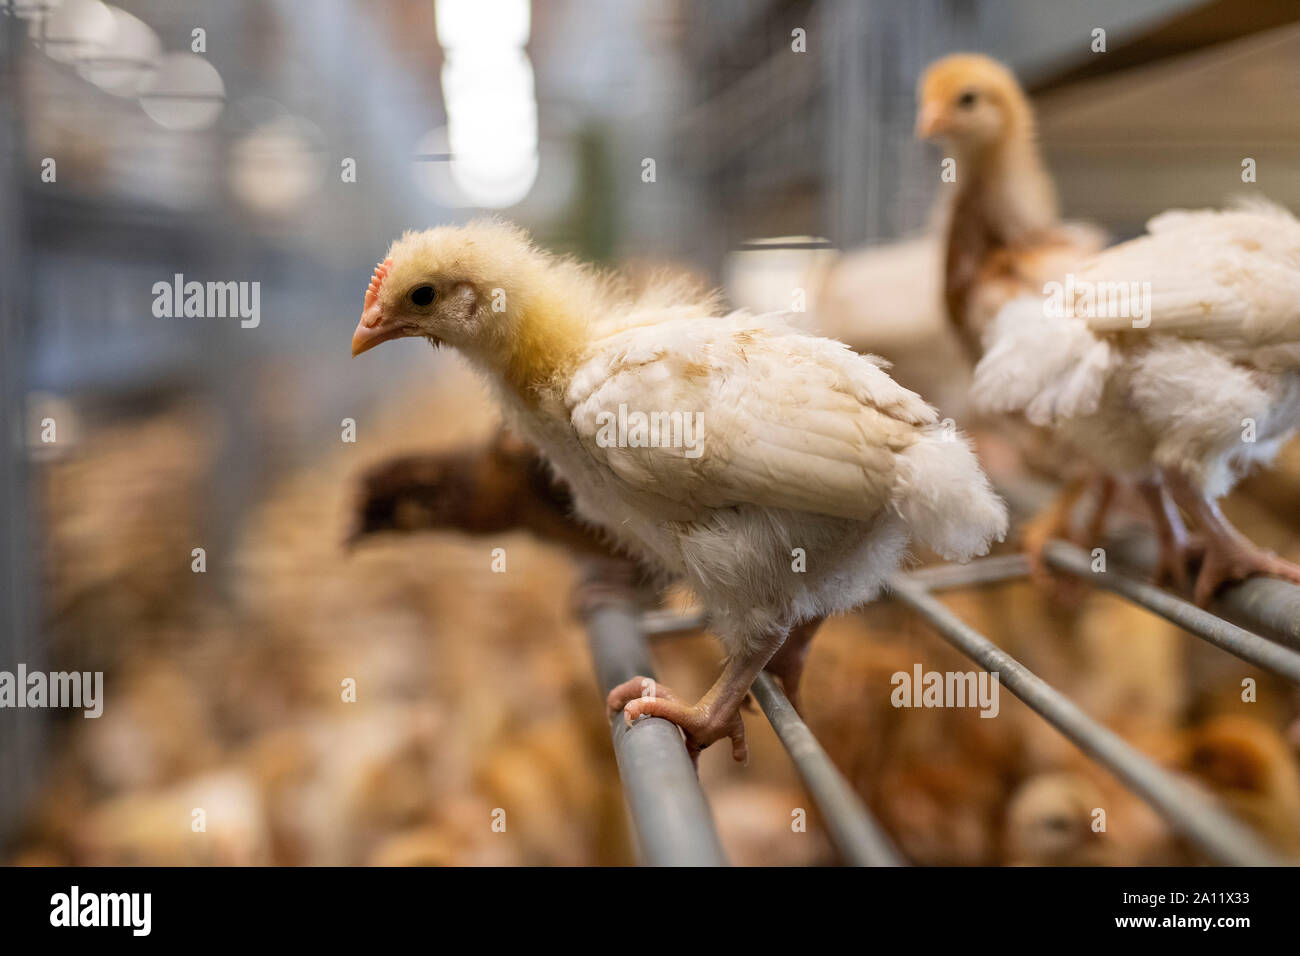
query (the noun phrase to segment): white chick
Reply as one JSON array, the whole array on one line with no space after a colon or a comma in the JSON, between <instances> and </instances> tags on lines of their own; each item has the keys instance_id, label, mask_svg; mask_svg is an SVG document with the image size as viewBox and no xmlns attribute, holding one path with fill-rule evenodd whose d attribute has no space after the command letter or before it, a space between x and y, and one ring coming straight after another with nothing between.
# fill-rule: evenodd
<instances>
[{"instance_id":1,"label":"white chick","mask_svg":"<svg viewBox=\"0 0 1300 956\"><path fill-rule=\"evenodd\" d=\"M646 714L671 720L683 730L692 757L717 739L730 738L735 759L747 755L739 707L759 672L770 662L787 687L795 683L814 621L870 600L899 563L912 532L946 557L965 560L1005 534L1006 514L964 438L938 421L936 410L889 378L877 360L856 355L843 344L790 329L780 315L719 314L714 301L651 285L637 296L585 266L544 253L514 226L483 221L404 235L376 269L351 346L354 356L390 339L410 335L457 348L492 384L512 428L541 450L573 491L577 512L694 589L728 653L721 676L698 703L690 704L638 677L611 691L608 704L631 721ZM637 424L641 414L664 426L656 435ZM794 627L802 637L773 662Z\"/></svg>"},{"instance_id":2,"label":"white chick","mask_svg":"<svg viewBox=\"0 0 1300 956\"><path fill-rule=\"evenodd\" d=\"M985 56L958 53L928 67L919 84L918 136L943 139L956 155L956 184L948 228L944 285L949 317L981 357L972 391L974 404L988 411L1017 412L1067 441L1103 480L1095 514L1080 542L1092 546L1100 536L1117 477L1137 483L1151 509L1161 547L1159 577L1186 588L1190 547L1177 504L1194 517L1205 535L1205 553L1193 595L1203 605L1223 582L1262 572L1294 580L1300 569L1256 548L1226 521L1215 504L1245 466L1272 458L1300 415L1295 355L1300 347L1300 247L1295 220L1283 210L1262 206L1228 212L1170 212L1151 221L1149 236L1098 253L1096 234L1069 239L1057 220L1052 184L1038 152L1032 108L1009 69ZM1037 568L1047 540L1069 531L1069 515L1086 484L1075 479L1046 516L1025 529L1026 546Z\"/></svg>"},{"instance_id":3,"label":"white chick","mask_svg":"<svg viewBox=\"0 0 1300 956\"><path fill-rule=\"evenodd\" d=\"M1049 426L1109 473L1140 482L1155 475L1197 524L1204 537L1204 554L1193 595L1203 606L1222 583L1255 574L1271 574L1300 583L1300 568L1254 545L1226 520L1216 503L1251 465L1269 462L1300 425L1300 222L1280 207L1260 202L1224 211L1170 211L1151 220L1145 236L1113 247L1074 268L1073 286L1011 301L998 315L972 387L976 403L992 410L1022 412L1032 423ZM1165 554L1162 563L1176 578L1186 567L1186 537L1177 508L1156 500L1153 507Z\"/></svg>"}]
</instances>

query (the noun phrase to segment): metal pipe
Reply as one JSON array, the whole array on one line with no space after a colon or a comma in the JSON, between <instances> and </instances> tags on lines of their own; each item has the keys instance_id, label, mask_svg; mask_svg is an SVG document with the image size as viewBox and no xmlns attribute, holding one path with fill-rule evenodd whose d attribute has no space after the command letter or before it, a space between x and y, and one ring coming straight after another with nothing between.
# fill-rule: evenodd
<instances>
[{"instance_id":1,"label":"metal pipe","mask_svg":"<svg viewBox=\"0 0 1300 956\"><path fill-rule=\"evenodd\" d=\"M728 865L705 796L677 726L660 718L644 717L630 728L621 712L611 717L611 730L616 758L642 862L652 866L723 866ZM587 618L588 635L599 687L604 693L633 676L653 677L649 653L634 610L626 604L609 604L596 607Z\"/></svg>"},{"instance_id":2,"label":"metal pipe","mask_svg":"<svg viewBox=\"0 0 1300 956\"><path fill-rule=\"evenodd\" d=\"M1253 577L1225 588L1214 602L1228 616L1260 628L1292 648L1300 651L1300 586L1275 578Z\"/></svg>"},{"instance_id":3,"label":"metal pipe","mask_svg":"<svg viewBox=\"0 0 1300 956\"><path fill-rule=\"evenodd\" d=\"M847 781L839 771L771 676L763 672L752 688L752 692L788 753L802 781L822 814L834 845L845 861L854 866L896 866L904 864L891 843ZM640 621L643 634L660 636L698 630L707 624L703 612L656 611L643 614Z\"/></svg>"},{"instance_id":4,"label":"metal pipe","mask_svg":"<svg viewBox=\"0 0 1300 956\"><path fill-rule=\"evenodd\" d=\"M1260 576L1228 586L1220 591L1213 604L1224 615L1300 651L1300 586L1274 578ZM1026 515L1036 514L1051 501L1054 493L1050 485L1042 482L1022 480L999 484L998 490L1006 499L1013 511ZM1149 573L1154 566L1156 555L1155 542L1149 534L1124 533L1108 539L1105 543L1108 553L1113 549L1122 555L1123 562Z\"/></svg>"},{"instance_id":5,"label":"metal pipe","mask_svg":"<svg viewBox=\"0 0 1300 956\"><path fill-rule=\"evenodd\" d=\"M994 584L1026 576L1028 572L1028 559L1023 553L975 559L965 564L941 564L920 568L905 575L908 579L918 582L931 591L946 590ZM642 631L649 637L671 636L707 629L707 617L700 609L688 609L684 611L660 610L645 612L641 618Z\"/></svg>"},{"instance_id":6,"label":"metal pipe","mask_svg":"<svg viewBox=\"0 0 1300 956\"><path fill-rule=\"evenodd\" d=\"M701 630L707 627L707 618L703 611L694 609L681 612L668 610L648 611L641 616L641 631L647 636L661 636L682 634Z\"/></svg>"},{"instance_id":7,"label":"metal pipe","mask_svg":"<svg viewBox=\"0 0 1300 956\"><path fill-rule=\"evenodd\" d=\"M921 568L906 574L906 578L921 585L930 591L945 590L1001 583L1013 579L1027 576L1029 572L1028 558L1023 554L1011 554L975 559L965 564L941 564Z\"/></svg>"},{"instance_id":8,"label":"metal pipe","mask_svg":"<svg viewBox=\"0 0 1300 956\"><path fill-rule=\"evenodd\" d=\"M905 866L892 843L872 817L863 802L833 763L771 675L763 672L752 686L752 692L793 762L796 770L823 817L833 844L846 863L855 866Z\"/></svg>"},{"instance_id":9,"label":"metal pipe","mask_svg":"<svg viewBox=\"0 0 1300 956\"><path fill-rule=\"evenodd\" d=\"M999 675L999 682L1154 807L1174 827L1215 862L1228 865L1280 865L1288 862L1275 855L1252 830L1217 808L1187 782L1157 765L1112 731L1091 719L1075 704L954 614L919 584L897 575L890 584L893 597L920 613L943 638L987 670Z\"/></svg>"},{"instance_id":10,"label":"metal pipe","mask_svg":"<svg viewBox=\"0 0 1300 956\"><path fill-rule=\"evenodd\" d=\"M1277 578L1257 576L1225 586L1211 603L1221 616L1238 622L1267 638L1274 639L1296 650L1300 650L1300 586ZM1107 553L1118 558L1119 563L1149 575L1156 562L1156 546L1150 535L1130 534L1115 535L1104 543Z\"/></svg>"},{"instance_id":11,"label":"metal pipe","mask_svg":"<svg viewBox=\"0 0 1300 956\"><path fill-rule=\"evenodd\" d=\"M1093 571L1091 555L1074 546L1060 540L1049 542L1044 554L1047 563L1053 567L1084 579L1123 596L1208 642L1246 661L1269 670L1300 685L1300 654L1222 619L1148 582L1111 570Z\"/></svg>"}]
</instances>

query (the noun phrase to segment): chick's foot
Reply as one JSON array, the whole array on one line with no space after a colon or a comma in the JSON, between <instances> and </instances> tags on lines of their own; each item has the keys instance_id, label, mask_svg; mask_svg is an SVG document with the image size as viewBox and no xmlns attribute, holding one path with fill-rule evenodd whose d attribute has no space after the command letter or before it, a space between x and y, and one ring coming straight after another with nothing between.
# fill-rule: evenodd
<instances>
[{"instance_id":1,"label":"chick's foot","mask_svg":"<svg viewBox=\"0 0 1300 956\"><path fill-rule=\"evenodd\" d=\"M637 676L614 688L607 697L607 709L611 716L621 710L629 726L642 717L660 717L677 725L684 733L687 750L693 762L698 763L698 756L701 751L720 739L729 738L732 744L732 757L739 762L745 762L748 756L745 732L738 701L726 706L703 701L694 705L687 704L665 686L649 678Z\"/></svg>"},{"instance_id":2,"label":"chick's foot","mask_svg":"<svg viewBox=\"0 0 1300 956\"><path fill-rule=\"evenodd\" d=\"M1207 606L1217 590L1224 584L1242 580L1254 575L1271 575L1300 585L1300 566L1279 557L1274 553L1255 545L1232 528L1232 534L1207 534L1201 567L1196 579L1194 600L1201 607Z\"/></svg>"},{"instance_id":3,"label":"chick's foot","mask_svg":"<svg viewBox=\"0 0 1300 956\"><path fill-rule=\"evenodd\" d=\"M1228 520L1217 504L1183 474L1171 470L1165 473L1165 478L1176 501L1196 520L1204 536L1204 554L1194 589L1194 600L1201 607L1207 606L1216 591L1224 584L1259 574L1275 576L1300 585L1300 567L1253 543Z\"/></svg>"}]
</instances>

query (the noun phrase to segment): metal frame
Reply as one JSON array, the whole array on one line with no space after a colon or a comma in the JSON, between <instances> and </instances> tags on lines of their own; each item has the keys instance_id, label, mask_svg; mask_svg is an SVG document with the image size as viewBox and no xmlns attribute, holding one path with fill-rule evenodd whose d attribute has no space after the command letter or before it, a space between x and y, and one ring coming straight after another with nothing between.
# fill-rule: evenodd
<instances>
[{"instance_id":1,"label":"metal frame","mask_svg":"<svg viewBox=\"0 0 1300 956\"><path fill-rule=\"evenodd\" d=\"M1023 554L978 559L965 565L939 565L892 577L886 595L920 614L942 638L990 672L998 673L999 682L1154 808L1172 827L1214 863L1243 866L1295 864L1268 846L1255 831L1220 808L1192 782L1156 764L935 599L934 592L995 584L1026 577L1030 566ZM1157 614L1207 642L1300 685L1300 610L1300 587L1275 579L1253 579L1227 589L1215 604L1225 612L1264 631L1267 637L1232 623L1142 579L1129 570L1138 560L1094 572L1092 556L1067 542L1052 541L1044 553L1051 568L1089 581ZM678 730L665 720L643 719L631 728L616 714L612 723L616 753L644 863L721 865L725 860L705 799ZM753 686L754 697L774 728L824 820L831 840L845 862L853 865L898 866L904 862L883 830L796 712L776 682L764 672ZM651 676L646 639L696 631L708 624L701 612L655 611L638 615L628 606L598 608L587 621L598 675L604 690L636 674ZM1121 558L1127 553L1123 543L1111 550Z\"/></svg>"}]
</instances>

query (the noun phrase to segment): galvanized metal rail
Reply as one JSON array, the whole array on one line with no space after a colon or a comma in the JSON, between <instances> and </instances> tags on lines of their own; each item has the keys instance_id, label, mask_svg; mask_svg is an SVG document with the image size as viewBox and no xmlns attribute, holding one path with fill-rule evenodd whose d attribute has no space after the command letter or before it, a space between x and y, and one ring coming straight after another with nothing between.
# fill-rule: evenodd
<instances>
[{"instance_id":1,"label":"galvanized metal rail","mask_svg":"<svg viewBox=\"0 0 1300 956\"><path fill-rule=\"evenodd\" d=\"M999 682L1142 797L1176 829L1216 863L1243 866L1280 865L1286 861L1269 849L1253 831L1215 806L1183 780L1157 765L1113 732L1086 715L1076 704L959 618L917 582L899 575L889 585L893 597L922 615L944 639L989 671L999 674Z\"/></svg>"},{"instance_id":2,"label":"galvanized metal rail","mask_svg":"<svg viewBox=\"0 0 1300 956\"><path fill-rule=\"evenodd\" d=\"M1254 577L1224 589L1213 605L1227 616L1258 628L1291 648L1300 650L1300 587L1278 579L1266 577Z\"/></svg>"},{"instance_id":3,"label":"galvanized metal rail","mask_svg":"<svg viewBox=\"0 0 1300 956\"><path fill-rule=\"evenodd\" d=\"M1093 558L1080 548L1062 541L1051 541L1046 547L1044 557L1049 566L1090 581L1100 587L1122 596L1179 626L1188 632L1240 658L1300 684L1300 654L1216 616L1151 583L1120 572L1108 565L1106 570L1093 570ZM1277 580L1283 587L1293 587Z\"/></svg>"},{"instance_id":4,"label":"galvanized metal rail","mask_svg":"<svg viewBox=\"0 0 1300 956\"><path fill-rule=\"evenodd\" d=\"M1155 763L950 611L933 596L933 592L992 585L1026 576L1030 567L1023 554L978 559L965 565L939 565L893 576L889 596L922 615L944 639L989 671L995 671L1008 689L1157 810L1171 826L1211 860L1228 865L1276 865L1296 862L1275 853L1256 832L1221 809L1193 784ZM1088 580L1158 614L1211 644L1293 681L1300 680L1300 588L1276 579L1257 578L1229 587L1216 599L1215 608L1264 632L1260 635L1223 619L1137 576L1130 569L1147 564L1131 541L1114 546L1115 566L1094 573L1091 555L1066 542L1053 541L1044 553L1051 568ZM845 861L857 865L897 865L903 862L888 838L769 675L763 673L753 687L753 694L771 723L823 817L832 841ZM701 611L656 611L637 617L623 609L618 627L634 634L622 642L644 656L644 639L696 631L708 625ZM658 817L644 808L659 797L647 796L646 787L656 792L661 785L645 778L632 779L624 772L625 785L641 792L628 802L643 809L632 813L643 847L668 838L654 830ZM632 667L633 653L628 653L618 681L634 673L649 674L648 661ZM662 862L691 862L665 846L652 855ZM667 724L682 759L686 755L677 731ZM680 800L680 792L663 794L665 800ZM616 748L620 742L619 720L615 727ZM611 672L602 685L616 683Z\"/></svg>"},{"instance_id":5,"label":"galvanized metal rail","mask_svg":"<svg viewBox=\"0 0 1300 956\"><path fill-rule=\"evenodd\" d=\"M652 865L725 865L725 859L703 793L677 727L659 718L643 718L630 728L620 713L611 720L615 751L643 861ZM777 683L768 674L761 674L752 693L786 749L845 863L858 866L896 866L904 863L886 835L794 709ZM613 603L600 606L587 617L588 632L600 687L606 691L634 676L653 677L645 640L646 631L662 634L697 629L703 619L696 614L687 622L658 612L637 616L628 605ZM690 628L670 626L693 622Z\"/></svg>"},{"instance_id":6,"label":"galvanized metal rail","mask_svg":"<svg viewBox=\"0 0 1300 956\"><path fill-rule=\"evenodd\" d=\"M752 687L753 694L787 751L800 777L821 813L833 843L846 863L857 866L905 866L892 843L872 817L859 796L833 763L772 676L763 672Z\"/></svg>"},{"instance_id":7,"label":"galvanized metal rail","mask_svg":"<svg viewBox=\"0 0 1300 956\"><path fill-rule=\"evenodd\" d=\"M1300 586L1276 578L1256 576L1224 587L1214 598L1211 605L1222 617L1236 621L1262 635L1300 651ZM1154 559L1150 541L1144 536L1128 536L1106 542L1106 550L1123 566L1149 575Z\"/></svg>"},{"instance_id":8,"label":"galvanized metal rail","mask_svg":"<svg viewBox=\"0 0 1300 956\"><path fill-rule=\"evenodd\" d=\"M622 713L613 714L610 721L615 754L642 862L648 865L723 866L727 863L706 799L677 726L661 718L643 718L629 728ZM588 636L599 687L604 692L637 675L653 677L653 669L637 616L629 605L607 604L594 608L587 617Z\"/></svg>"}]
</instances>

